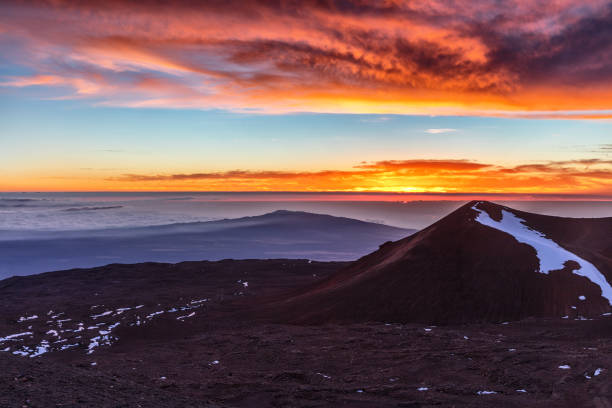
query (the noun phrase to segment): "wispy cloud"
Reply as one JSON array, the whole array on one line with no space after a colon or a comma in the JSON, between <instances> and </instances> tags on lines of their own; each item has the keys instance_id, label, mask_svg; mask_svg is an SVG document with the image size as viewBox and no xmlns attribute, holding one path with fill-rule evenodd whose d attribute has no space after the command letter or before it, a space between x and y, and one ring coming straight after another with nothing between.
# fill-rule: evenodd
<instances>
[{"instance_id":1,"label":"wispy cloud","mask_svg":"<svg viewBox=\"0 0 612 408\"><path fill-rule=\"evenodd\" d=\"M360 122L365 123L385 123L391 120L391 117L385 116L377 116L375 117L371 117L359 118Z\"/></svg>"},{"instance_id":2,"label":"wispy cloud","mask_svg":"<svg viewBox=\"0 0 612 408\"><path fill-rule=\"evenodd\" d=\"M608 154L612 154L612 144L602 144L598 146L597 150L600 152L602 152Z\"/></svg>"},{"instance_id":3,"label":"wispy cloud","mask_svg":"<svg viewBox=\"0 0 612 408\"><path fill-rule=\"evenodd\" d=\"M578 6L573 2L494 1L464 1L420 0L412 2L352 0L266 2L257 0L149 2L128 0L94 1L6 1L0 4L0 36L4 47L19 43L6 54L10 63L29 73L2 79L2 86L19 87L37 86L55 90L55 97L86 99L98 104L133 107L214 108L253 112L338 112L392 114L447 114L612 119L612 48L608 47L612 31L612 6L605 0L587 0Z\"/></svg>"},{"instance_id":4,"label":"wispy cloud","mask_svg":"<svg viewBox=\"0 0 612 408\"><path fill-rule=\"evenodd\" d=\"M457 130L458 129L446 128L431 128L425 130L425 133L432 134L440 134L456 132Z\"/></svg>"}]
</instances>

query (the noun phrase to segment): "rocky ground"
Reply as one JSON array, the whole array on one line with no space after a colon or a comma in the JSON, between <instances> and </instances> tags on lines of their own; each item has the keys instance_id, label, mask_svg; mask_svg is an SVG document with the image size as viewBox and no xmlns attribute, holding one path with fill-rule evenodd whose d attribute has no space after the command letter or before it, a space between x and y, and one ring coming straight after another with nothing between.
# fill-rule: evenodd
<instances>
[{"instance_id":1,"label":"rocky ground","mask_svg":"<svg viewBox=\"0 0 612 408\"><path fill-rule=\"evenodd\" d=\"M612 363L612 320L606 315L594 320L554 319L527 319L522 321L438 327L388 322L308 326L289 325L262 319L256 312L260 305L291 289L317 282L346 264L309 262L304 260L189 262L178 264L111 265L96 269L59 272L0 281L0 376L0 407L429 407L611 407L612 392L609 388Z\"/></svg>"}]
</instances>

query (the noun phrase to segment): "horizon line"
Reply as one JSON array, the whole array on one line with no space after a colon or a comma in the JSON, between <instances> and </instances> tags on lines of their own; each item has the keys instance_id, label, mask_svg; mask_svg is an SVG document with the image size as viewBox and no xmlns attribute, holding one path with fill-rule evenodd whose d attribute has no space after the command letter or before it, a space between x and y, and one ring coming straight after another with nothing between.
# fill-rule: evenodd
<instances>
[{"instance_id":1,"label":"horizon line","mask_svg":"<svg viewBox=\"0 0 612 408\"><path fill-rule=\"evenodd\" d=\"M500 198L507 197L527 201L531 200L536 201L543 199L549 199L561 201L567 200L590 201L612 201L612 194L563 193L519 193L483 192L414 192L370 191L359 192L355 191L207 191L195 190L191 191L181 190L51 190L47 191L39 190L34 191L12 190L0 190L0 194L199 194L203 195L216 194L241 195L280 195L284 194L309 196L318 195L341 196L363 196L418 197L424 197L455 198L459 200L463 197L495 197Z\"/></svg>"}]
</instances>

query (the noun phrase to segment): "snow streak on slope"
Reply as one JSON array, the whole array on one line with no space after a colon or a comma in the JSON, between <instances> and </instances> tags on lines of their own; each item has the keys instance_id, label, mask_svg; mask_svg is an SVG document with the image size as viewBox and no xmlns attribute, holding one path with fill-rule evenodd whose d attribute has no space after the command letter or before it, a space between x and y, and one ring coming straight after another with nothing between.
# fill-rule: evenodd
<instances>
[{"instance_id":1,"label":"snow streak on slope","mask_svg":"<svg viewBox=\"0 0 612 408\"><path fill-rule=\"evenodd\" d=\"M585 277L595 284L599 286L602 292L602 296L608 300L612 306L612 288L603 275L594 265L563 248L540 232L532 229L525 225L523 220L512 213L502 209L502 219L498 221L493 220L486 211L479 210L476 203L472 208L480 214L476 217L476 221L484 225L500 230L511 235L519 242L528 244L536 250L540 265L540 273L548 274L551 271L564 269L564 263L568 261L573 261L579 264L579 269L573 271L574 274Z\"/></svg>"}]
</instances>

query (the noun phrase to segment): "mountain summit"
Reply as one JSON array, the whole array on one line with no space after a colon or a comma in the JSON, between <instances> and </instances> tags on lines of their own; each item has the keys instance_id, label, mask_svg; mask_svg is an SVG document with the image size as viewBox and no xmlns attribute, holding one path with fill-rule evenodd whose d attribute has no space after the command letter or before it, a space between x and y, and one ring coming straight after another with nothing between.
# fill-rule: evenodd
<instances>
[{"instance_id":1,"label":"mountain summit","mask_svg":"<svg viewBox=\"0 0 612 408\"><path fill-rule=\"evenodd\" d=\"M472 201L422 231L395 242L388 242L375 251L328 278L276 304L285 320L309 323L367 321L441 323L455 323L514 320L530 316L580 318L602 314L611 311L612 296L612 218L592 219L564 218L527 213L485 201Z\"/></svg>"}]
</instances>

